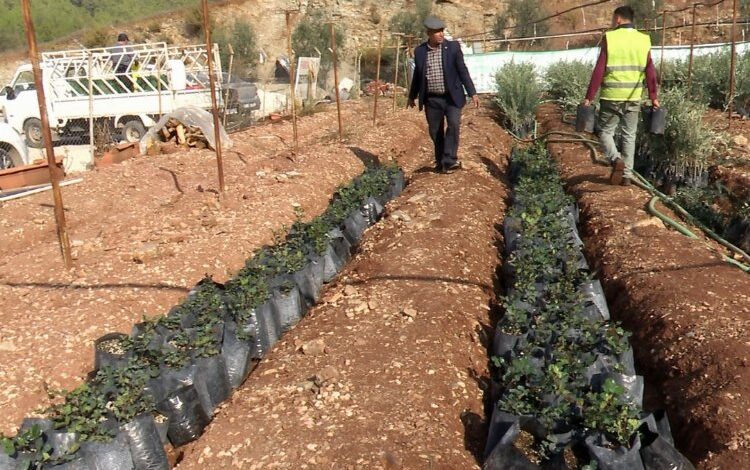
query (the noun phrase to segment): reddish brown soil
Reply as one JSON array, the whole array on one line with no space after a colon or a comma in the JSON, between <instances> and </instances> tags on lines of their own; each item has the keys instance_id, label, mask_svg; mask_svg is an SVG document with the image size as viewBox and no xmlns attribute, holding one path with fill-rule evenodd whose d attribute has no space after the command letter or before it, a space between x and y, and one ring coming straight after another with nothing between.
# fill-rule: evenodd
<instances>
[{"instance_id":1,"label":"reddish brown soil","mask_svg":"<svg viewBox=\"0 0 750 470\"><path fill-rule=\"evenodd\" d=\"M667 228L644 211L650 195L635 187L613 187L608 184L609 168L592 165L588 152L584 147L568 144L551 144L550 148L555 158L559 159L564 180L581 205L583 230L589 259L600 273L614 317L631 331L639 372L645 375L650 387L648 395L651 407L666 405L679 448L703 469L726 468L748 468L750 464L750 299L750 276L725 263L700 240L691 240ZM560 116L553 107L545 106L539 114L545 129L570 128L560 123Z\"/></svg>"},{"instance_id":2,"label":"reddish brown soil","mask_svg":"<svg viewBox=\"0 0 750 470\"><path fill-rule=\"evenodd\" d=\"M398 160L412 177L405 193L389 206L388 217L366 235L360 252L338 281L327 289L323 302L286 336L221 410L201 439L185 447L180 469L227 468L477 468L485 440L483 390L487 377L487 342L489 338L494 274L498 261L496 224L502 220L506 195L506 183L497 177L504 172L509 140L489 117L466 111L461 151L466 169L449 176L427 172L432 158L426 145ZM325 354L307 356L299 348L313 340L325 341ZM335 376L318 389L311 377ZM426 135L417 139L426 144Z\"/></svg>"},{"instance_id":3,"label":"reddish brown soil","mask_svg":"<svg viewBox=\"0 0 750 470\"><path fill-rule=\"evenodd\" d=\"M236 151L225 152L226 193L221 202L218 197L215 158L211 151L194 151L137 159L85 174L83 183L62 189L76 266L69 272L63 268L56 238L51 193L43 193L0 205L0 342L0 432L12 433L22 418L47 403L47 388L74 388L93 366L92 341L111 331L127 331L144 316L164 315L206 272L222 281L240 268L252 251L272 241L272 234L293 222L293 204L299 204L310 217L324 209L335 188L363 170L363 162L377 155L386 160L416 149L424 133L424 117L415 111L382 112L381 124L372 128L369 103L346 103L344 114L347 143L337 143L335 109L300 120L300 152L293 162L290 158L291 122L253 128L233 136Z\"/></svg>"}]
</instances>

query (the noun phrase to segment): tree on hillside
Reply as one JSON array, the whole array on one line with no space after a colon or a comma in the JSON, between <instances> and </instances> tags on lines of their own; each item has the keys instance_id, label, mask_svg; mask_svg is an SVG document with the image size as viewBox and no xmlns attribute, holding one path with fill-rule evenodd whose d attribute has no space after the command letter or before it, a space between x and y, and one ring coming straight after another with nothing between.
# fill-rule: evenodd
<instances>
[{"instance_id":1,"label":"tree on hillside","mask_svg":"<svg viewBox=\"0 0 750 470\"><path fill-rule=\"evenodd\" d=\"M389 31L417 37L422 37L424 33L424 29L423 22L426 17L430 15L432 6L432 0L416 0L415 11L404 10L397 13L390 19L389 26Z\"/></svg>"},{"instance_id":2,"label":"tree on hillside","mask_svg":"<svg viewBox=\"0 0 750 470\"><path fill-rule=\"evenodd\" d=\"M320 78L324 80L332 66L332 53L329 49L330 45L330 29L321 10L315 10L305 15L297 25L292 35L292 47L297 57L318 57L318 51L320 52L321 62L321 67ZM337 25L334 28L335 39L338 50L344 47L345 35L343 28Z\"/></svg>"},{"instance_id":3,"label":"tree on hillside","mask_svg":"<svg viewBox=\"0 0 750 470\"><path fill-rule=\"evenodd\" d=\"M233 72L242 76L254 75L251 69L257 64L259 55L256 34L251 24L246 21L237 19L231 26L226 25L216 29L213 37L214 41L219 44L221 51L222 65L224 70L228 70L229 55L227 46L231 44L234 53L234 59Z\"/></svg>"},{"instance_id":4,"label":"tree on hillside","mask_svg":"<svg viewBox=\"0 0 750 470\"><path fill-rule=\"evenodd\" d=\"M509 34L513 37L529 37L547 34L549 28L547 21L538 22L536 21L549 15L541 0L510 0L507 8L505 12L496 16L495 23L494 34L503 37L495 29L501 26L503 31L508 27L512 28Z\"/></svg>"}]
</instances>

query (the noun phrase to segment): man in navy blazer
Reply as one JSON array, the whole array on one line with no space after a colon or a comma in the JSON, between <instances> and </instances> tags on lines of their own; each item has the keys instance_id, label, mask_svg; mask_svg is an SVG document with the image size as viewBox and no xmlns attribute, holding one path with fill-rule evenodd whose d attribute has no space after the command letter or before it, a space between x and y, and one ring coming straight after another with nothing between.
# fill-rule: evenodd
<instances>
[{"instance_id":1,"label":"man in navy blazer","mask_svg":"<svg viewBox=\"0 0 750 470\"><path fill-rule=\"evenodd\" d=\"M425 110L429 133L434 144L435 158L435 171L450 173L462 167L457 156L460 129L461 109L466 103L466 92L471 97L475 106L479 108L479 101L475 88L464 61L459 43L444 39L444 23L436 17L427 17L423 23L427 31L428 40L417 47L414 52L415 62L415 69L409 94L408 107L415 107L417 98L419 102L419 110Z\"/></svg>"}]
</instances>

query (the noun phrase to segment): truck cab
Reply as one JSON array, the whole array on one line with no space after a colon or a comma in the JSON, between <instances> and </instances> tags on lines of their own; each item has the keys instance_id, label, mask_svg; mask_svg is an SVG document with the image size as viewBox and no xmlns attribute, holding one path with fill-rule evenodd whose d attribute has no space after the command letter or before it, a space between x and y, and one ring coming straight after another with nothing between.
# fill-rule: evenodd
<instances>
[{"instance_id":1,"label":"truck cab","mask_svg":"<svg viewBox=\"0 0 750 470\"><path fill-rule=\"evenodd\" d=\"M41 147L42 137L42 130L33 72L31 64L24 64L17 69L11 82L0 91L0 107L2 105L4 121L12 127L26 136L27 144L37 147Z\"/></svg>"}]
</instances>

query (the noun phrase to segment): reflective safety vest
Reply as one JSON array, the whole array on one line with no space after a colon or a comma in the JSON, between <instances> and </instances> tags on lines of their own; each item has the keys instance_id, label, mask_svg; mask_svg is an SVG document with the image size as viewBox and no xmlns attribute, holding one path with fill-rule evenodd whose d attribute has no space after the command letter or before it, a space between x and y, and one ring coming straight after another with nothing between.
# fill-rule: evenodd
<instances>
[{"instance_id":1,"label":"reflective safety vest","mask_svg":"<svg viewBox=\"0 0 750 470\"><path fill-rule=\"evenodd\" d=\"M604 100L615 101L639 101L643 95L645 75L645 70L649 53L651 49L651 41L649 36L632 28L620 28L606 33L607 59L606 71L604 76L600 98Z\"/></svg>"}]
</instances>

